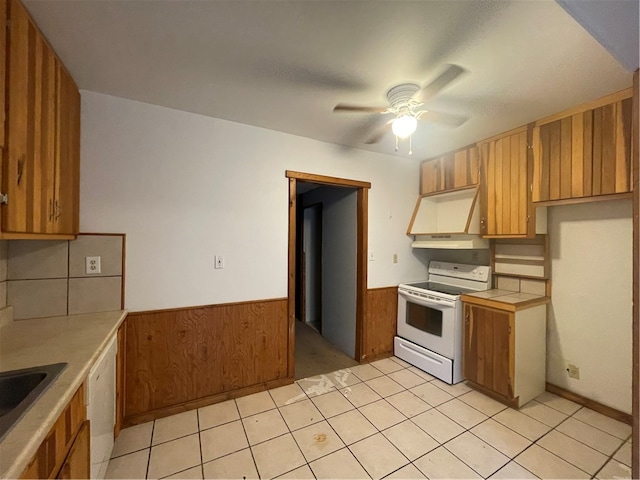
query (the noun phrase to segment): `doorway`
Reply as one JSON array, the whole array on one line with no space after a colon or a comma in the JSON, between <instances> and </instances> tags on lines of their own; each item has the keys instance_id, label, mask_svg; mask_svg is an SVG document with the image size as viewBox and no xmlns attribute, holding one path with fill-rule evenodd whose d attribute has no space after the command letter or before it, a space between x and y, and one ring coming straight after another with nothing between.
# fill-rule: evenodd
<instances>
[{"instance_id":1,"label":"doorway","mask_svg":"<svg viewBox=\"0 0 640 480\"><path fill-rule=\"evenodd\" d=\"M314 324L328 337L335 328L335 311L327 313L327 308L335 307L334 302L327 302L323 309L321 298L326 298L336 278L352 280L352 285L346 289L355 293L354 303L350 319L355 320L350 338L346 340L334 332L334 338L342 341L341 350L348 351L353 363L359 362L362 354L362 333L365 314L366 284L367 220L368 191L371 183L290 171L285 173L289 181L289 230L288 323L289 329L288 372L291 377L299 377L295 371L296 327L308 329L307 322ZM319 253L330 248L331 241L335 243L333 251L341 253L350 242L339 244L340 234L334 233L350 230L349 225L353 231L350 256L353 261L352 271L325 280L323 289L322 279L338 271L341 266L339 256L329 255L333 262L330 268L323 268L323 262L317 258ZM299 194L314 188L323 188L330 200L323 203L323 207L316 206L317 202L309 201L303 206ZM330 205L342 203L348 203L353 206L349 217L335 212L329 212ZM332 218L324 225L320 225L322 218ZM302 321L296 323L296 316ZM331 234L332 227L335 231Z\"/></svg>"}]
</instances>

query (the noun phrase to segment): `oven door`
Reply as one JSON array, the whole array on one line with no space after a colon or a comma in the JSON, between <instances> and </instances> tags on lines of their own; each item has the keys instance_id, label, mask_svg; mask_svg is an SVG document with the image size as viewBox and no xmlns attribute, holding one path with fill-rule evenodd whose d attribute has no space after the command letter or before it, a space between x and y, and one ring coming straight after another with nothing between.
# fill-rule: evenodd
<instances>
[{"instance_id":1,"label":"oven door","mask_svg":"<svg viewBox=\"0 0 640 480\"><path fill-rule=\"evenodd\" d=\"M454 360L455 344L455 324L458 312L456 307L458 302L438 299L428 299L400 289L398 295L398 311L397 328L398 336L415 343L427 349Z\"/></svg>"}]
</instances>

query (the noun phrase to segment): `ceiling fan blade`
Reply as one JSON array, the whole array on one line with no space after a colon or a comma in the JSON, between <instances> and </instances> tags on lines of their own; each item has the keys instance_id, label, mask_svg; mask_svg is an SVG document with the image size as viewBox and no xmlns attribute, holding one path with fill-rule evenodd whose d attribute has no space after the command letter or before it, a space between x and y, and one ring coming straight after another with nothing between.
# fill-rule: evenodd
<instances>
[{"instance_id":1,"label":"ceiling fan blade","mask_svg":"<svg viewBox=\"0 0 640 480\"><path fill-rule=\"evenodd\" d=\"M334 107L333 112L353 112L376 113L382 113L387 110L388 107L377 107L359 106L344 104L339 104Z\"/></svg>"},{"instance_id":2,"label":"ceiling fan blade","mask_svg":"<svg viewBox=\"0 0 640 480\"><path fill-rule=\"evenodd\" d=\"M388 130L388 126L393 122L393 119L387 122L376 129L372 135L365 141L365 144L375 144L380 142Z\"/></svg>"},{"instance_id":3,"label":"ceiling fan blade","mask_svg":"<svg viewBox=\"0 0 640 480\"><path fill-rule=\"evenodd\" d=\"M453 127L458 127L464 123L469 119L466 116L427 110L420 117L421 120L425 120L434 122Z\"/></svg>"},{"instance_id":4,"label":"ceiling fan blade","mask_svg":"<svg viewBox=\"0 0 640 480\"><path fill-rule=\"evenodd\" d=\"M457 65L450 64L443 73L442 73L435 79L425 86L414 95L414 99L423 103L425 102L434 96L449 84L466 71L465 69Z\"/></svg>"}]
</instances>

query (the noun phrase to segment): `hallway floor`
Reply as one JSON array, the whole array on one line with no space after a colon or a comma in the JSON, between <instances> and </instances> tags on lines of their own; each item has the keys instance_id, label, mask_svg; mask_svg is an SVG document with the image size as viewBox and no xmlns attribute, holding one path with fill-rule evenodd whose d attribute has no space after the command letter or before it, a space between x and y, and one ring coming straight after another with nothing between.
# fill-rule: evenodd
<instances>
[{"instance_id":1,"label":"hallway floor","mask_svg":"<svg viewBox=\"0 0 640 480\"><path fill-rule=\"evenodd\" d=\"M547 392L518 410L509 408L471 389L463 383L450 386L392 356L387 359L301 380L290 385L171 416L123 430L117 439L107 473L107 478L390 478L503 478L631 478L631 427Z\"/></svg>"},{"instance_id":2,"label":"hallway floor","mask_svg":"<svg viewBox=\"0 0 640 480\"><path fill-rule=\"evenodd\" d=\"M355 360L336 348L323 337L315 330L303 322L295 320L295 380L305 378L354 366L359 364Z\"/></svg>"}]
</instances>

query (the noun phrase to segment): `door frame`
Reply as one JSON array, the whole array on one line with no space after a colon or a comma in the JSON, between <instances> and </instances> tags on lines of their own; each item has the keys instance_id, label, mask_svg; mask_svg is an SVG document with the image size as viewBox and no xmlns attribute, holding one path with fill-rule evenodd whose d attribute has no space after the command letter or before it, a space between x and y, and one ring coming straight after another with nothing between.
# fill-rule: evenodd
<instances>
[{"instance_id":1,"label":"door frame","mask_svg":"<svg viewBox=\"0 0 640 480\"><path fill-rule=\"evenodd\" d=\"M356 248L356 321L355 344L355 360L360 361L362 357L363 333L364 322L366 315L367 270L368 228L368 192L371 187L371 183L362 181L286 170L285 175L289 181L288 258L288 376L293 378L295 366L295 314L296 254L297 196L297 182L301 181L329 186L355 188L357 193Z\"/></svg>"},{"instance_id":2,"label":"door frame","mask_svg":"<svg viewBox=\"0 0 640 480\"><path fill-rule=\"evenodd\" d=\"M632 328L632 346L633 350L632 357L632 478L640 478L640 319L640 222L640 158L639 129L640 125L639 112L640 89L639 70L635 70L633 78L633 95L632 144L633 200L633 301Z\"/></svg>"}]
</instances>

